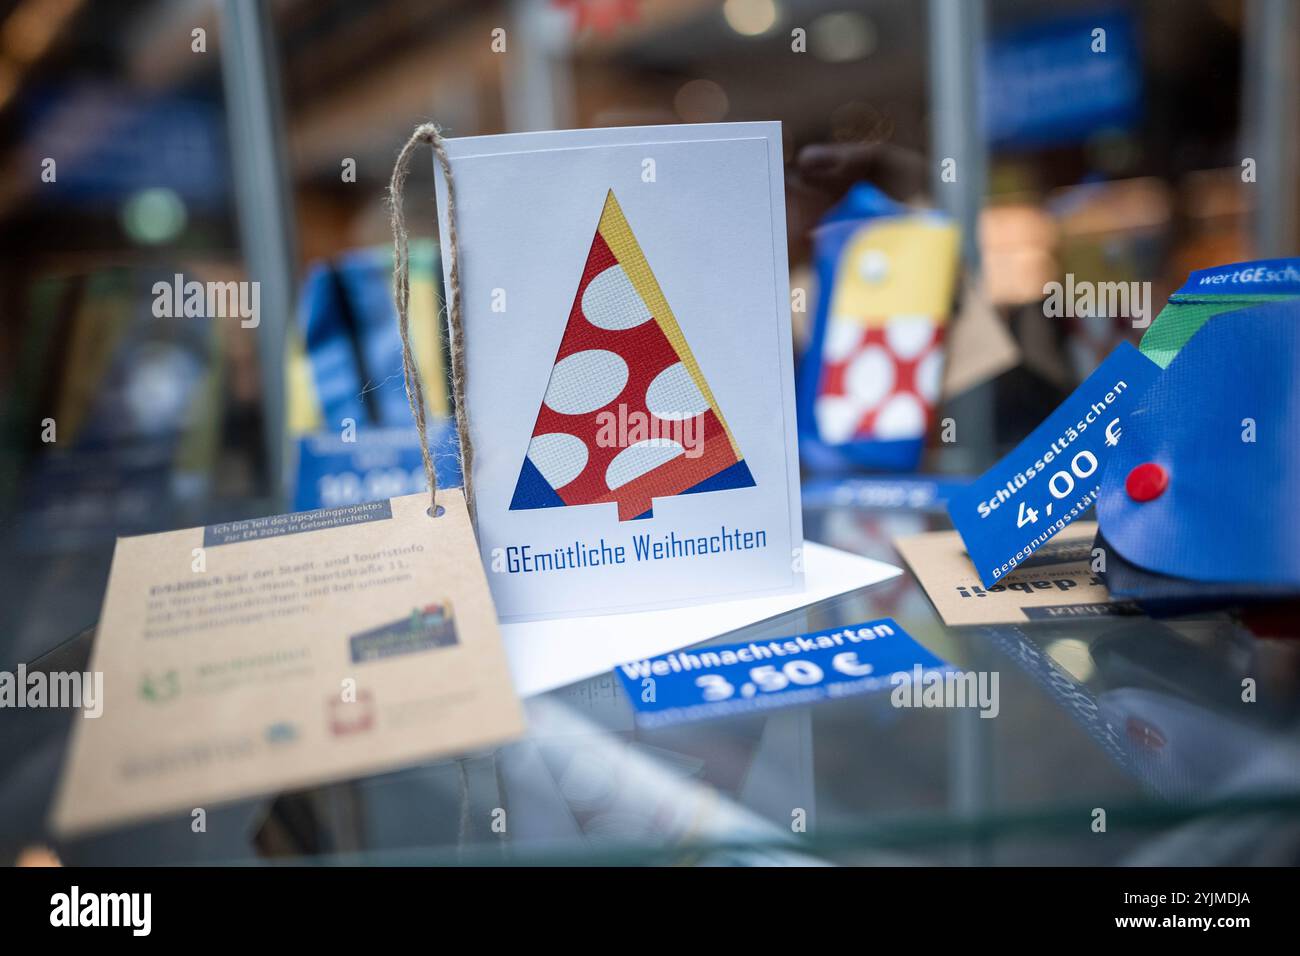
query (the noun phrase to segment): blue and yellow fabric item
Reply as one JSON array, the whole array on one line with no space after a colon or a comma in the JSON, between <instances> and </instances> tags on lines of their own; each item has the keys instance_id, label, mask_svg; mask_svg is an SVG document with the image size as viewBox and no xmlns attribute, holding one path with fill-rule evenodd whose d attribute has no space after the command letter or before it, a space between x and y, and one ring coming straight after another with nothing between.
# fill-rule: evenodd
<instances>
[{"instance_id":1,"label":"blue and yellow fabric item","mask_svg":"<svg viewBox=\"0 0 1300 956\"><path fill-rule=\"evenodd\" d=\"M819 294L809 346L802 363L799 392L800 457L812 469L833 469L856 466L894 471L915 470L940 397L947 325L951 314L959 263L958 231L949 219L933 212L918 211L892 201L873 186L858 184L829 212L814 234L814 254Z\"/></svg>"}]
</instances>

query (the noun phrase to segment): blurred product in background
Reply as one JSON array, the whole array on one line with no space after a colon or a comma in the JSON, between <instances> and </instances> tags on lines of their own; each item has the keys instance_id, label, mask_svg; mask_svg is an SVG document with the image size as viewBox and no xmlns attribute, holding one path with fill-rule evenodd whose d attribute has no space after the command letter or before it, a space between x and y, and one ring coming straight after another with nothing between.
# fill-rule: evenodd
<instances>
[{"instance_id":1,"label":"blurred product in background","mask_svg":"<svg viewBox=\"0 0 1300 956\"><path fill-rule=\"evenodd\" d=\"M291 498L293 511L354 504L418 492L426 488L424 467L401 371L401 344L392 292L392 249L360 250L311 266L300 299L300 318L289 357L289 432L295 443L296 460ZM427 387L424 394L432 417L429 431L440 485L457 487L461 482L445 361L445 324L438 323L442 305L439 254L433 243L424 240L411 246L410 332L417 361Z\"/></svg>"},{"instance_id":2,"label":"blurred product in background","mask_svg":"<svg viewBox=\"0 0 1300 956\"><path fill-rule=\"evenodd\" d=\"M868 184L857 184L842 203L830 210L816 231L815 248L819 295L812 334L802 370L801 409L804 424L801 456L805 467L832 467L845 464L908 472L919 465L924 441L940 398L947 331L959 266L957 229L946 217L908 210Z\"/></svg>"}]
</instances>

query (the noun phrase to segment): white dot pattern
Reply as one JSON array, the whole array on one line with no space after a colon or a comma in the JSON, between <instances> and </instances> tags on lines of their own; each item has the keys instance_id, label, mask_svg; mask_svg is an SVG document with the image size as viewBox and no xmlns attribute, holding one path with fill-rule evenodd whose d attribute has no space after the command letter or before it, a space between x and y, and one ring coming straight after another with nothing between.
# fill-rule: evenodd
<instances>
[{"instance_id":1,"label":"white dot pattern","mask_svg":"<svg viewBox=\"0 0 1300 956\"><path fill-rule=\"evenodd\" d=\"M548 433L533 437L529 445L527 456L552 488L559 489L575 479L585 469L589 456L587 446L579 437L565 433Z\"/></svg>"},{"instance_id":2,"label":"white dot pattern","mask_svg":"<svg viewBox=\"0 0 1300 956\"><path fill-rule=\"evenodd\" d=\"M575 415L590 413L604 407L618 397L626 385L629 374L627 363L617 354L608 350L592 349L570 354L556 363L544 399L546 405L560 414Z\"/></svg>"},{"instance_id":3,"label":"white dot pattern","mask_svg":"<svg viewBox=\"0 0 1300 956\"><path fill-rule=\"evenodd\" d=\"M901 360L908 361L918 358L922 353L934 340L936 325L933 319L928 316L899 315L888 318L885 328L885 337L890 348Z\"/></svg>"},{"instance_id":4,"label":"white dot pattern","mask_svg":"<svg viewBox=\"0 0 1300 956\"><path fill-rule=\"evenodd\" d=\"M886 351L878 346L869 346L853 359L846 371L845 383L849 394L864 408L872 408L894 389L895 379L895 365Z\"/></svg>"},{"instance_id":5,"label":"white dot pattern","mask_svg":"<svg viewBox=\"0 0 1300 956\"><path fill-rule=\"evenodd\" d=\"M819 432L825 441L836 444L846 442L853 438L864 413L863 407L849 396L823 395L818 398L815 405L815 412Z\"/></svg>"},{"instance_id":6,"label":"white dot pattern","mask_svg":"<svg viewBox=\"0 0 1300 956\"><path fill-rule=\"evenodd\" d=\"M704 413L710 407L682 362L670 366L656 376L647 387L646 396L647 409L659 418L666 420L684 420Z\"/></svg>"},{"instance_id":7,"label":"white dot pattern","mask_svg":"<svg viewBox=\"0 0 1300 956\"><path fill-rule=\"evenodd\" d=\"M823 348L823 353L827 361L838 362L847 360L862 342L863 332L861 323L851 317L835 316L830 322Z\"/></svg>"},{"instance_id":8,"label":"white dot pattern","mask_svg":"<svg viewBox=\"0 0 1300 956\"><path fill-rule=\"evenodd\" d=\"M878 438L886 440L917 437L925 429L925 411L918 399L910 393L901 392L891 397L882 407L877 417L875 430Z\"/></svg>"},{"instance_id":9,"label":"white dot pattern","mask_svg":"<svg viewBox=\"0 0 1300 956\"><path fill-rule=\"evenodd\" d=\"M940 349L935 348L925 355L917 367L915 381L917 391L925 402L931 405L937 404L941 385L943 365L943 354Z\"/></svg>"},{"instance_id":10,"label":"white dot pattern","mask_svg":"<svg viewBox=\"0 0 1300 956\"><path fill-rule=\"evenodd\" d=\"M614 331L632 328L650 320L652 316L621 265L614 264L591 279L582 296L582 311L589 322L602 329Z\"/></svg>"},{"instance_id":11,"label":"white dot pattern","mask_svg":"<svg viewBox=\"0 0 1300 956\"><path fill-rule=\"evenodd\" d=\"M667 439L652 439L634 444L622 450L610 462L606 472L606 484L610 490L615 490L683 454L685 449L680 443Z\"/></svg>"},{"instance_id":12,"label":"white dot pattern","mask_svg":"<svg viewBox=\"0 0 1300 956\"><path fill-rule=\"evenodd\" d=\"M889 258L883 251L875 249L866 249L859 256L857 263L859 275L864 281L874 284L879 284L885 281L889 274Z\"/></svg>"}]
</instances>

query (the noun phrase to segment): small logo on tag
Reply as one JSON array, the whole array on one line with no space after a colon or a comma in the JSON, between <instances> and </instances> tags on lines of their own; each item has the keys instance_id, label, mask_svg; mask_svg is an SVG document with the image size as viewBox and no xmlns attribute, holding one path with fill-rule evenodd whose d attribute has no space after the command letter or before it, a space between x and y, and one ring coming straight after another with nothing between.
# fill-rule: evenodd
<instances>
[{"instance_id":1,"label":"small logo on tag","mask_svg":"<svg viewBox=\"0 0 1300 956\"><path fill-rule=\"evenodd\" d=\"M357 691L357 698L353 701L345 701L336 697L327 698L328 725L332 735L338 737L367 732L373 729L375 718L374 700L371 692L367 690Z\"/></svg>"},{"instance_id":2,"label":"small logo on tag","mask_svg":"<svg viewBox=\"0 0 1300 956\"><path fill-rule=\"evenodd\" d=\"M141 677L138 690L140 698L151 703L160 703L168 701L176 697L180 692L179 673L173 669L160 673L145 672Z\"/></svg>"},{"instance_id":3,"label":"small logo on tag","mask_svg":"<svg viewBox=\"0 0 1300 956\"><path fill-rule=\"evenodd\" d=\"M397 655L456 645L458 641L453 613L449 602L428 604L422 608L413 608L410 614L398 620L352 636L350 640L351 658L354 663L378 660Z\"/></svg>"},{"instance_id":4,"label":"small logo on tag","mask_svg":"<svg viewBox=\"0 0 1300 956\"><path fill-rule=\"evenodd\" d=\"M298 739L299 733L296 725L288 721L281 721L268 725L263 735L267 742L274 745L280 745L290 743Z\"/></svg>"}]
</instances>

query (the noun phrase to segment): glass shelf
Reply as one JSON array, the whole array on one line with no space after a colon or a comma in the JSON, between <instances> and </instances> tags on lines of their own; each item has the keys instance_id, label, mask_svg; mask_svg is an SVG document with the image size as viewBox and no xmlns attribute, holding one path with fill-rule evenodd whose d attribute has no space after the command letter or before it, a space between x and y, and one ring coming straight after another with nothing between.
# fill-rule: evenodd
<instances>
[{"instance_id":1,"label":"glass shelf","mask_svg":"<svg viewBox=\"0 0 1300 956\"><path fill-rule=\"evenodd\" d=\"M999 714L986 720L975 710L896 709L886 692L651 731L637 729L619 682L609 673L527 700L529 736L495 751L211 810L203 840L191 833L188 813L57 846L67 863L299 862L400 864L927 863L958 864L1226 864L1294 861L1300 842L1300 641L1257 638L1225 614L1160 621L1131 616L992 627L945 628L911 574L727 634L715 643L766 639L891 616L932 652L955 665L999 674ZM11 712L0 744L11 772L0 794L5 845L46 842L39 829L61 764L69 717L52 713ZM806 513L808 537L894 563L893 536L947 526L946 517L916 512L833 508ZM55 650L65 668L85 662L89 632ZM1242 702L1245 678L1255 679L1257 702Z\"/></svg>"}]
</instances>

